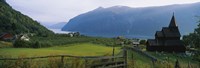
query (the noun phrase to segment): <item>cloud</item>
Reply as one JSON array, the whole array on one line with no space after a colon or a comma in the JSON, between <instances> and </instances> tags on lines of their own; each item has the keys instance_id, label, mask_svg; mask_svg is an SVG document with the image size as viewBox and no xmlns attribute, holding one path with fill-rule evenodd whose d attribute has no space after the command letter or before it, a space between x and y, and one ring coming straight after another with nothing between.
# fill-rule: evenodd
<instances>
[{"instance_id":1,"label":"cloud","mask_svg":"<svg viewBox=\"0 0 200 68\"><path fill-rule=\"evenodd\" d=\"M63 22L63 21L65 22L78 15L95 9L96 8L101 7L99 6L105 7L109 7L117 5L120 5L132 7L140 7L157 6L173 4L180 4L187 3L200 2L200 0L6 0L13 8L23 13L24 14L29 16L35 20L42 22L50 22L54 23Z\"/></svg>"}]
</instances>

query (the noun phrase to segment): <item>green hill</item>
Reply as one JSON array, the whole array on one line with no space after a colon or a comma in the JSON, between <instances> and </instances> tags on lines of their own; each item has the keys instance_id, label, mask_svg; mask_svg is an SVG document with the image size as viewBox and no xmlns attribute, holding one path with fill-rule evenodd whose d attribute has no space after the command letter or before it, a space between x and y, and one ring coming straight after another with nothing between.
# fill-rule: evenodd
<instances>
[{"instance_id":1,"label":"green hill","mask_svg":"<svg viewBox=\"0 0 200 68\"><path fill-rule=\"evenodd\" d=\"M31 32L29 33L34 33L41 36L45 36L51 34L53 34L53 32L49 30L40 24L36 21L35 21L29 17L25 15L24 15L18 11L14 10L10 5L9 7L9 3L8 5L5 0L0 0L0 33L10 33L15 34L26 33Z\"/></svg>"}]
</instances>

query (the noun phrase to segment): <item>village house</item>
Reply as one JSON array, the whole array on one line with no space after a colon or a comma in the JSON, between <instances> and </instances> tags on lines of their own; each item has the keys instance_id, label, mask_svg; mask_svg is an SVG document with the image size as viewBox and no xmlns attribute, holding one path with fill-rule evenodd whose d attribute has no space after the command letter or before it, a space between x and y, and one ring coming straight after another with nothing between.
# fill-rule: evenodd
<instances>
[{"instance_id":1,"label":"village house","mask_svg":"<svg viewBox=\"0 0 200 68\"><path fill-rule=\"evenodd\" d=\"M176 26L176 22L175 19L174 14L171 19L171 21L168 27L163 27L161 31L156 31L155 35L155 39L148 39L147 41L147 45L146 49L149 51L158 51L173 52L185 52L186 50L186 48L183 43L180 39L181 36L177 25Z\"/></svg>"},{"instance_id":2,"label":"village house","mask_svg":"<svg viewBox=\"0 0 200 68\"><path fill-rule=\"evenodd\" d=\"M5 41L10 41L14 39L14 36L10 33L4 33L0 35L0 40Z\"/></svg>"},{"instance_id":3,"label":"village house","mask_svg":"<svg viewBox=\"0 0 200 68\"><path fill-rule=\"evenodd\" d=\"M139 40L133 40L132 43L133 47L138 47L140 43L139 44Z\"/></svg>"},{"instance_id":4,"label":"village house","mask_svg":"<svg viewBox=\"0 0 200 68\"><path fill-rule=\"evenodd\" d=\"M26 34L22 34L20 35L19 36L20 40L29 41L30 39L28 35Z\"/></svg>"}]
</instances>

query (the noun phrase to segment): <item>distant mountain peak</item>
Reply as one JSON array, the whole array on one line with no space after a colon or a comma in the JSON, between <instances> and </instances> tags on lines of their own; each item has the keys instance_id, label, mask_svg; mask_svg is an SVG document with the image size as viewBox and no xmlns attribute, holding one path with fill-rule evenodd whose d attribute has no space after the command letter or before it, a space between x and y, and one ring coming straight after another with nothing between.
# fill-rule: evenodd
<instances>
[{"instance_id":1,"label":"distant mountain peak","mask_svg":"<svg viewBox=\"0 0 200 68\"><path fill-rule=\"evenodd\" d=\"M95 9L94 10L94 11L103 10L104 8L100 6L101 7L99 7Z\"/></svg>"},{"instance_id":2,"label":"distant mountain peak","mask_svg":"<svg viewBox=\"0 0 200 68\"><path fill-rule=\"evenodd\" d=\"M99 9L104 9L104 8L100 6L101 7L96 8Z\"/></svg>"},{"instance_id":3,"label":"distant mountain peak","mask_svg":"<svg viewBox=\"0 0 200 68\"><path fill-rule=\"evenodd\" d=\"M105 8L98 8L98 11L90 11L86 13L80 15L71 19L62 29L62 30L67 31L77 31L86 35L95 36L113 36L130 36L134 37L139 36L148 37L150 36L152 38L154 34L154 32L162 28L163 26L167 26L170 20L171 14L173 12L177 13L176 14L176 20L177 20L176 24L179 25L180 31L182 35L189 34L187 33L193 32L194 28L197 24L195 19L195 15L200 15L200 7L199 9L200 4L194 3L192 4L173 5L161 6L147 7L143 7L133 8L125 6L116 6ZM188 28L183 28L186 27Z\"/></svg>"},{"instance_id":4,"label":"distant mountain peak","mask_svg":"<svg viewBox=\"0 0 200 68\"><path fill-rule=\"evenodd\" d=\"M117 5L115 6L110 7L107 9L116 8L131 8L131 7L119 5Z\"/></svg>"}]
</instances>

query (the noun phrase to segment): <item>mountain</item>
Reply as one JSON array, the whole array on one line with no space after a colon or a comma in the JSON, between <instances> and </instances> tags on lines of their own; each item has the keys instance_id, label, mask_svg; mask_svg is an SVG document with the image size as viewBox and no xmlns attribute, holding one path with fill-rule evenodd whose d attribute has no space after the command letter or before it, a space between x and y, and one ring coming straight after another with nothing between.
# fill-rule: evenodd
<instances>
[{"instance_id":1,"label":"mountain","mask_svg":"<svg viewBox=\"0 0 200 68\"><path fill-rule=\"evenodd\" d=\"M0 0L0 33L10 33L15 34L26 33L31 32L29 33L34 33L38 35L45 36L51 34L53 34L53 32L47 29L36 21L35 21L29 17L25 15L24 15L18 11L14 10L10 5L9 7L9 3L8 5L5 0Z\"/></svg>"},{"instance_id":2,"label":"mountain","mask_svg":"<svg viewBox=\"0 0 200 68\"><path fill-rule=\"evenodd\" d=\"M62 22L55 24L48 27L48 28L53 29L62 29L60 28L64 27L64 25L68 22Z\"/></svg>"},{"instance_id":3,"label":"mountain","mask_svg":"<svg viewBox=\"0 0 200 68\"><path fill-rule=\"evenodd\" d=\"M173 14L173 12L175 13L176 21L182 35L188 34L189 32L193 32L194 28L196 27L197 23L196 23L198 19L194 16L199 15L200 15L200 7L199 9L200 3L194 3L192 4L183 4L177 5L179 4L174 5L162 6L149 7L133 8L125 6L115 6L107 8L104 8L100 7L94 10L79 15L71 19L70 20L62 29L64 31L77 31L83 34L93 36L97 36L112 37L117 36L134 37L139 38L137 37L149 38L153 38L156 31L160 30L163 27L167 27Z\"/></svg>"}]
</instances>

